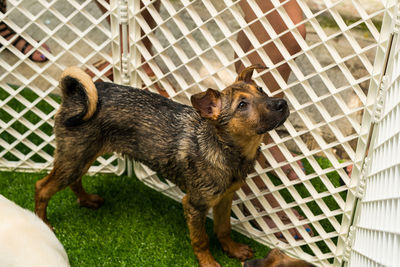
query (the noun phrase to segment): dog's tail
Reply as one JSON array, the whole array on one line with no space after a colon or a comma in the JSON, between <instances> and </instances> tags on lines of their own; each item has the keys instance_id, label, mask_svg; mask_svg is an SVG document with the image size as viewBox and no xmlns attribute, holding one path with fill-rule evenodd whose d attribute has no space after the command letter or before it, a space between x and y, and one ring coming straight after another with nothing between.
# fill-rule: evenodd
<instances>
[{"instance_id":1,"label":"dog's tail","mask_svg":"<svg viewBox=\"0 0 400 267\"><path fill-rule=\"evenodd\" d=\"M63 103L66 102L74 102L79 105L80 109L83 109L79 113L65 120L65 126L76 126L90 119L95 113L98 107L98 93L96 87L93 82L90 76L84 71L77 67L73 66L74 67L68 67L62 74L60 80L60 86L62 94Z\"/></svg>"}]
</instances>

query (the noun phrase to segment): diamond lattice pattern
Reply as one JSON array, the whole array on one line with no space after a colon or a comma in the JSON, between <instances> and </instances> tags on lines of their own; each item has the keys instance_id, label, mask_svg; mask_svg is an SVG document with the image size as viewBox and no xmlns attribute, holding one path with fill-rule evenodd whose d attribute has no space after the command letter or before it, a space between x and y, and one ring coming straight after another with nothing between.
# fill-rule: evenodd
<instances>
[{"instance_id":1,"label":"diamond lattice pattern","mask_svg":"<svg viewBox=\"0 0 400 267\"><path fill-rule=\"evenodd\" d=\"M92 72L96 79L100 77L104 80L108 79L104 74L112 69L112 63L103 69L95 67L102 61L112 62L111 51L112 41L110 26L107 21L110 11L103 14L93 1L7 1L7 13L0 13L2 21L17 34L8 39L0 37L1 46L0 51L0 126L0 168L4 170L16 169L21 170L47 170L51 168L52 160L55 144L52 128L54 122L53 117L60 103L58 84L58 79L61 73L67 66L76 65L86 68ZM108 172L121 173L124 168L124 164L120 158L115 155L107 155L98 159L89 172ZM19 35L35 48L24 54L12 44ZM32 62L29 57L36 48L49 60L43 63ZM105 9L110 10L109 5L103 1L98 1ZM49 51L44 48L43 43L52 49Z\"/></svg>"},{"instance_id":2,"label":"diamond lattice pattern","mask_svg":"<svg viewBox=\"0 0 400 267\"><path fill-rule=\"evenodd\" d=\"M372 10L364 7L359 1L329 0L314 1L298 0L271 0L268 8L259 5L259 1L247 1L251 17L242 2L229 0L179 1L128 1L129 40L120 40L120 14L118 9L124 2L100 0L96 2L107 11L102 13L94 0L58 1L8 1L7 13L0 13L0 18L49 59L46 63L35 63L13 46L12 41L0 37L0 113L0 168L5 169L50 169L54 149L53 118L60 101L57 88L59 75L66 66L77 65L92 72L95 79L109 80L108 72L113 71L115 82L122 82L120 42L129 45L129 83L162 94L182 103L190 104L190 96L210 87L221 90L233 82L238 74L235 65L261 63L267 66L267 70L254 74L254 80L271 96L283 95L289 102L291 113L289 120L277 130L270 132L271 142L265 141L261 148L261 155L247 181L247 186L239 190L233 204L232 223L235 229L269 246L278 246L291 255L305 259L322 266L332 263L337 256L337 246L346 236L353 196L349 188L357 177L350 179L347 167L352 165L361 127L361 118L373 69L374 55L380 43L380 22L385 11L383 2ZM135 163L135 174L146 184L177 200L183 196L182 192L167 180L158 178L154 172L139 163ZM121 173L124 164L114 155L99 158L92 171ZM296 20L290 12L295 2L303 17ZM289 78L281 73L288 65L291 70ZM269 48L279 51L278 59L270 53ZM269 36L256 31L257 27L265 29ZM43 43L51 47L51 52L43 48ZM270 17L278 17L278 22ZM287 26L279 28L276 24Z\"/></svg>"}]
</instances>

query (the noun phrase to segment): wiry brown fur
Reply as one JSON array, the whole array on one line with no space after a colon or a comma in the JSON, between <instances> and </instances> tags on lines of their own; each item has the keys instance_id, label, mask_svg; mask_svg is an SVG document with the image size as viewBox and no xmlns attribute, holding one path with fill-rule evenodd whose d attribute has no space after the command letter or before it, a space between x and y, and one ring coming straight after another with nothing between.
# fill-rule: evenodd
<instances>
[{"instance_id":1,"label":"wiry brown fur","mask_svg":"<svg viewBox=\"0 0 400 267\"><path fill-rule=\"evenodd\" d=\"M316 266L312 264L300 259L296 259L289 256L285 254L281 251L280 250L275 248L275 249L271 250L266 257L262 259L258 259L247 261L242 265L245 267L314 267Z\"/></svg>"},{"instance_id":2,"label":"wiry brown fur","mask_svg":"<svg viewBox=\"0 0 400 267\"><path fill-rule=\"evenodd\" d=\"M54 167L50 174L36 183L35 212L47 223L46 207L53 194L70 185L81 205L93 208L99 207L103 202L103 198L85 192L81 183L81 177L98 156L107 152L119 152L145 164L162 176L170 180L187 193L183 201L183 205L193 248L201 266L218 266L208 249L208 240L204 226L206 215L210 208L214 208L215 230L224 250L231 256L242 260L252 257L252 251L247 245L239 244L230 239L230 211L233 194L244 182L245 178L252 168L263 136L266 132L282 124L289 114L285 100L269 98L250 78L253 70L264 67L256 65L245 69L234 84L219 92L210 88L205 92L192 96L193 107L180 104L159 95L147 91L110 83L95 83L96 91L83 72L78 69L66 70L60 83L63 91L62 103L56 116L54 129L56 137L57 146L54 158Z\"/></svg>"}]
</instances>

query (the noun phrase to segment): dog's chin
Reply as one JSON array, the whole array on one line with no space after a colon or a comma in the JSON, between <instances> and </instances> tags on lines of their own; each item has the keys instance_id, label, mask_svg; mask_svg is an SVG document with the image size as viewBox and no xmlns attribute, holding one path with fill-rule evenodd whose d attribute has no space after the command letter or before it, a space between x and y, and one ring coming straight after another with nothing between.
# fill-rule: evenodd
<instances>
[{"instance_id":1,"label":"dog's chin","mask_svg":"<svg viewBox=\"0 0 400 267\"><path fill-rule=\"evenodd\" d=\"M267 133L267 132L277 128L278 127L282 125L286 121L287 117L284 118L278 121L276 121L272 123L268 123L268 126L260 127L262 128L257 129L256 133L259 135L261 135Z\"/></svg>"},{"instance_id":2,"label":"dog's chin","mask_svg":"<svg viewBox=\"0 0 400 267\"><path fill-rule=\"evenodd\" d=\"M267 133L267 132L276 128L284 124L284 123L288 117L289 117L290 113L289 109L285 109L284 114L281 114L278 116L282 118L275 120L271 121L265 120L262 126L259 127L256 131L257 134L260 135Z\"/></svg>"}]
</instances>

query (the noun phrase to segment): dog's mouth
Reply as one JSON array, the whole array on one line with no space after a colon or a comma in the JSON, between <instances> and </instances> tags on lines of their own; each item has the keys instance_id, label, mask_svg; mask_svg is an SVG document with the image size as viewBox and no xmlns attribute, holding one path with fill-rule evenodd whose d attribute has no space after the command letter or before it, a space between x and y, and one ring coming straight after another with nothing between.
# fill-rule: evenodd
<instances>
[{"instance_id":1,"label":"dog's mouth","mask_svg":"<svg viewBox=\"0 0 400 267\"><path fill-rule=\"evenodd\" d=\"M275 129L280 126L284 124L284 123L288 117L290 113L288 109L284 112L286 113L282 116L281 114L281 118L272 122L266 123L267 126L261 127L261 128L257 130L257 134L262 135L260 134L264 134L269 131Z\"/></svg>"},{"instance_id":2,"label":"dog's mouth","mask_svg":"<svg viewBox=\"0 0 400 267\"><path fill-rule=\"evenodd\" d=\"M289 112L287 112L287 116L285 113L285 116L272 128L274 129L284 124L284 123L288 117L289 116Z\"/></svg>"}]
</instances>

